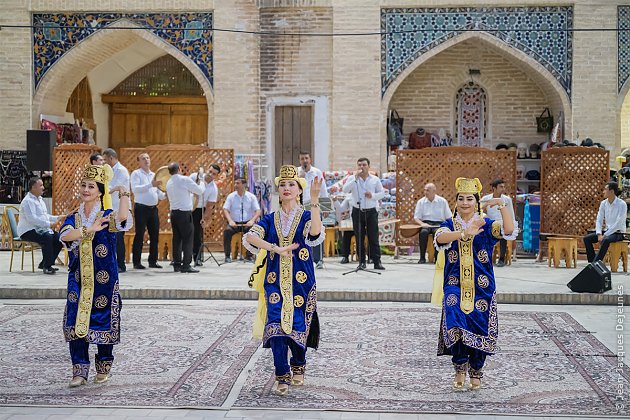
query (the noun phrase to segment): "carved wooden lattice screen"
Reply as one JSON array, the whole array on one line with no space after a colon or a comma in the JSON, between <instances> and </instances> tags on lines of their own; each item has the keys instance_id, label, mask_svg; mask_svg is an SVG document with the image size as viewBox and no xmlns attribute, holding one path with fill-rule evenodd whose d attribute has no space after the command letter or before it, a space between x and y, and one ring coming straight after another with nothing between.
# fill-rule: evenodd
<instances>
[{"instance_id":1,"label":"carved wooden lattice screen","mask_svg":"<svg viewBox=\"0 0 630 420\"><path fill-rule=\"evenodd\" d=\"M416 150L397 151L396 190L396 218L401 219L400 225L413 223L413 217L417 201L424 196L424 185L429 182L435 183L438 194L448 200L450 208L453 209L455 204L455 181L458 177L479 178L483 186L483 195L491 192L490 184L494 179L501 178L505 181L506 189L506 194L514 198L516 187L516 152L504 150L496 151L479 148L465 147L442 147ZM408 245L417 243L417 237L406 239L397 232L396 239L397 245Z\"/></svg>"},{"instance_id":2,"label":"carved wooden lattice screen","mask_svg":"<svg viewBox=\"0 0 630 420\"><path fill-rule=\"evenodd\" d=\"M174 161L179 162L182 174L188 175L197 171L202 166L206 172L212 163L218 164L222 170L216 181L219 192L217 202L212 211L211 223L205 227L204 238L205 242L217 242L222 244L222 235L226 223L223 217L222 207L228 194L234 190L233 174L234 154L233 149L211 149L203 146L181 145L158 145L145 148L124 148L120 150L119 157L122 164L131 172L138 168L137 157L142 152L148 153L151 159L151 168L154 173L158 168L165 166ZM169 212L168 200L164 200L159 203L158 207L160 222L160 230L171 231L171 227L168 216Z\"/></svg>"},{"instance_id":3,"label":"carved wooden lattice screen","mask_svg":"<svg viewBox=\"0 0 630 420\"><path fill-rule=\"evenodd\" d=\"M541 232L569 235L582 236L586 234L588 230L594 228L597 214L600 203L603 198L603 189L609 178L609 152L599 148L573 147L563 147L542 151L541 168Z\"/></svg>"},{"instance_id":4,"label":"carved wooden lattice screen","mask_svg":"<svg viewBox=\"0 0 630 420\"><path fill-rule=\"evenodd\" d=\"M53 159L52 208L55 215L67 214L78 209L80 204L79 191L81 179L84 169L89 163L89 158L91 154L101 151L101 148L93 145L73 144L62 144L54 148Z\"/></svg>"}]
</instances>

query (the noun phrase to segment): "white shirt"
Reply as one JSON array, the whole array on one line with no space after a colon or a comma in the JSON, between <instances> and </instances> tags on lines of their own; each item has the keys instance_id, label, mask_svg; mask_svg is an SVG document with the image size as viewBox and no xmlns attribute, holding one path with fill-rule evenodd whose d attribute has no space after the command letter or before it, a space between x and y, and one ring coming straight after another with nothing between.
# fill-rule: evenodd
<instances>
[{"instance_id":1,"label":"white shirt","mask_svg":"<svg viewBox=\"0 0 630 420\"><path fill-rule=\"evenodd\" d=\"M132 172L130 181L131 183L131 189L134 195L134 202L148 206L154 206L158 204L158 201L165 198L165 194L156 187L151 184L155 174L152 171L146 172L141 168Z\"/></svg>"},{"instance_id":2,"label":"white shirt","mask_svg":"<svg viewBox=\"0 0 630 420\"><path fill-rule=\"evenodd\" d=\"M52 233L51 224L55 223L60 217L49 215L47 208L41 196L39 197L34 195L29 191L21 202L19 210L19 219L17 229L17 235L19 236L33 229L45 231Z\"/></svg>"},{"instance_id":3,"label":"white shirt","mask_svg":"<svg viewBox=\"0 0 630 420\"><path fill-rule=\"evenodd\" d=\"M452 217L452 213L449 207L447 200L436 194L433 200L431 201L426 197L422 197L417 203L414 213L414 218L423 221L438 221L442 222Z\"/></svg>"},{"instance_id":4,"label":"white shirt","mask_svg":"<svg viewBox=\"0 0 630 420\"><path fill-rule=\"evenodd\" d=\"M371 174L364 180L362 177L356 177L352 174L346 183L343 187L343 191L347 193L352 193L353 200L354 202L352 206L363 209L367 209L376 208L379 200L386 195L379 178ZM366 192L370 192L373 196L370 198L364 197Z\"/></svg>"},{"instance_id":5,"label":"white shirt","mask_svg":"<svg viewBox=\"0 0 630 420\"><path fill-rule=\"evenodd\" d=\"M502 221L502 217L501 212L497 205L493 206L487 206L485 212L490 219L498 221ZM508 209L511 215L513 220L515 220L514 210L511 199L509 196L502 194L500 198L501 198ZM481 203L483 207L484 201L490 200L494 198L493 194L488 194L481 198Z\"/></svg>"},{"instance_id":6,"label":"white shirt","mask_svg":"<svg viewBox=\"0 0 630 420\"><path fill-rule=\"evenodd\" d=\"M203 190L202 186L198 185L189 177L179 174L173 174L170 178L166 186L167 194L169 202L170 210L191 211L193 206L191 193L194 194L202 194Z\"/></svg>"},{"instance_id":7,"label":"white shirt","mask_svg":"<svg viewBox=\"0 0 630 420\"><path fill-rule=\"evenodd\" d=\"M218 188L214 180L208 184L206 184L205 190L203 196L204 207L208 202L216 203L218 199Z\"/></svg>"},{"instance_id":8,"label":"white shirt","mask_svg":"<svg viewBox=\"0 0 630 420\"><path fill-rule=\"evenodd\" d=\"M196 208L203 208L205 205L203 198L203 191L202 194L198 195L198 198ZM198 176L198 172L191 174L189 177L193 182L197 184ZM198 182L198 185L202 187L205 193L205 191L206 185L204 180L203 179Z\"/></svg>"},{"instance_id":9,"label":"white shirt","mask_svg":"<svg viewBox=\"0 0 630 420\"><path fill-rule=\"evenodd\" d=\"M236 191L234 191L228 195L222 209L229 210L231 218L237 223L245 223L252 219L256 211L260 209L256 196L246 190L241 198Z\"/></svg>"},{"instance_id":10,"label":"white shirt","mask_svg":"<svg viewBox=\"0 0 630 420\"><path fill-rule=\"evenodd\" d=\"M125 191L129 191L130 187L130 176L128 170L118 161L112 168L114 174L112 179L109 184L109 189L111 189L120 186L124 187ZM112 208L114 211L118 211L120 198L118 192L111 193L112 203Z\"/></svg>"},{"instance_id":11,"label":"white shirt","mask_svg":"<svg viewBox=\"0 0 630 420\"><path fill-rule=\"evenodd\" d=\"M606 231L604 232L604 236L608 236L616 232L626 233L626 225L627 205L624 201L617 197L616 196L612 204L606 199L601 202L597 216L596 223L596 234L602 234L602 227L605 221Z\"/></svg>"},{"instance_id":12,"label":"white shirt","mask_svg":"<svg viewBox=\"0 0 630 420\"><path fill-rule=\"evenodd\" d=\"M319 178L323 180L324 176L321 170L312 166L311 166L310 170L306 173L302 167L300 167L300 176L304 177L306 181L306 187L303 192L303 203L305 204L310 203L311 198L310 193L311 184L315 178ZM328 197L327 187L323 181L319 197Z\"/></svg>"}]
</instances>

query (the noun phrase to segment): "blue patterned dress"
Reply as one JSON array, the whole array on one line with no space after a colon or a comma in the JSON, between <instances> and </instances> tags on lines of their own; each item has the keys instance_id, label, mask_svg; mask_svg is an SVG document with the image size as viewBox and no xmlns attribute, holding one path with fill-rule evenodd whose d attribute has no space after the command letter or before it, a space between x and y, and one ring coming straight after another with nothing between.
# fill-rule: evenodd
<instances>
[{"instance_id":1,"label":"blue patterned dress","mask_svg":"<svg viewBox=\"0 0 630 420\"><path fill-rule=\"evenodd\" d=\"M442 313L439 335L438 355L451 355L453 346L459 341L464 345L485 354L495 353L498 334L498 322L496 298L496 288L492 260L492 253L495 245L502 236L502 224L485 217L485 224L482 228L482 232L467 241L459 240L443 245L436 244L436 250L444 250L445 256ZM462 231L464 222L457 216L444 222L436 233L435 240L444 232Z\"/></svg>"},{"instance_id":2,"label":"blue patterned dress","mask_svg":"<svg viewBox=\"0 0 630 420\"><path fill-rule=\"evenodd\" d=\"M64 313L63 328L65 338L68 342L81 339L93 344L118 344L120 340L120 315L122 303L119 291L119 284L116 254L116 232L129 230L131 217L121 223L115 221L115 214L112 210L98 211L95 221L104 216L109 218L109 226L89 237L72 242L65 242L69 249L69 268L66 305ZM74 228L81 228L82 222L78 211L67 217L60 230L60 236L63 240L64 233Z\"/></svg>"},{"instance_id":3,"label":"blue patterned dress","mask_svg":"<svg viewBox=\"0 0 630 420\"><path fill-rule=\"evenodd\" d=\"M312 253L311 247L319 244L324 238L323 228L320 237L310 237L311 213L298 205L294 210L295 213L287 216L286 220L281 220L281 211L274 212L263 217L251 229L247 235L254 235L280 247L295 243L300 244L291 257L283 257L277 254L267 254L264 288L267 307L267 317L263 333L263 347L270 348L269 339L276 337L288 337L303 349L307 347L317 348L319 337L319 323L317 313L317 296ZM258 252L244 238L242 243L253 252Z\"/></svg>"}]
</instances>

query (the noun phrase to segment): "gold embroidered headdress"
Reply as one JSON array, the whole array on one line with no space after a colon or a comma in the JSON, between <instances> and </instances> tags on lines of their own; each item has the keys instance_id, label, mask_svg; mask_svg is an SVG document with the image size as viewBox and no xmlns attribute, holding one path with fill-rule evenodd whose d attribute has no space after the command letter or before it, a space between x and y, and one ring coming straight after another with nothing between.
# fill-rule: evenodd
<instances>
[{"instance_id":1,"label":"gold embroidered headdress","mask_svg":"<svg viewBox=\"0 0 630 420\"><path fill-rule=\"evenodd\" d=\"M102 184L104 187L104 194L102 198L103 206L103 210L112 209L112 204L111 195L109 192L109 183L113 177L113 169L107 164L102 165L89 165L84 169L82 180L90 180Z\"/></svg>"},{"instance_id":2,"label":"gold embroidered headdress","mask_svg":"<svg viewBox=\"0 0 630 420\"><path fill-rule=\"evenodd\" d=\"M470 194L480 194L482 190L482 185L479 179L477 178L472 179L468 178L458 177L455 182L456 190L457 193Z\"/></svg>"},{"instance_id":3,"label":"gold embroidered headdress","mask_svg":"<svg viewBox=\"0 0 630 420\"><path fill-rule=\"evenodd\" d=\"M280 170L280 176L275 178L275 185L279 186L280 181L287 180L293 180L299 183L303 191L306 189L307 185L306 179L298 176L298 171L296 167L292 165L283 165Z\"/></svg>"}]
</instances>

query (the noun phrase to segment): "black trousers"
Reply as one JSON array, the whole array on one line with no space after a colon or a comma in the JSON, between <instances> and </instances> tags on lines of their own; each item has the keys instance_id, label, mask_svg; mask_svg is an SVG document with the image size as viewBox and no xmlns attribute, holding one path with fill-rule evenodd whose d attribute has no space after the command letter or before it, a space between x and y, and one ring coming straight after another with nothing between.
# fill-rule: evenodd
<instances>
[{"instance_id":1,"label":"black trousers","mask_svg":"<svg viewBox=\"0 0 630 420\"><path fill-rule=\"evenodd\" d=\"M171 220L173 235L172 241L173 261L175 267L189 268L192 262L193 244L193 227L192 212L190 211L171 210Z\"/></svg>"},{"instance_id":2,"label":"black trousers","mask_svg":"<svg viewBox=\"0 0 630 420\"><path fill-rule=\"evenodd\" d=\"M419 243L420 259L424 260L425 258L428 242L428 238L430 234L434 235L439 227L428 227L430 228L422 227L419 233ZM433 225L439 226L443 222L437 221L423 220L423 222ZM437 255L434 256L437 258Z\"/></svg>"},{"instance_id":3,"label":"black trousers","mask_svg":"<svg viewBox=\"0 0 630 420\"><path fill-rule=\"evenodd\" d=\"M593 244L598 242L598 236L595 232L587 235L583 238L587 254L587 259L589 263L595 261L599 260L603 260L609 247L610 243L615 242L622 241L625 236L621 233L614 233L610 235L604 237L599 250L597 254L595 254Z\"/></svg>"},{"instance_id":4,"label":"black trousers","mask_svg":"<svg viewBox=\"0 0 630 420\"><path fill-rule=\"evenodd\" d=\"M354 231L343 231L342 234L341 250L340 253L342 257L344 257L348 258L350 254L350 248L351 240L354 235Z\"/></svg>"},{"instance_id":5,"label":"black trousers","mask_svg":"<svg viewBox=\"0 0 630 420\"><path fill-rule=\"evenodd\" d=\"M59 240L59 232L45 233L39 233L34 229L28 231L21 235L21 239L37 243L42 247L43 263L43 268L49 268L54 265L55 261L61 250L62 244Z\"/></svg>"},{"instance_id":6,"label":"black trousers","mask_svg":"<svg viewBox=\"0 0 630 420\"><path fill-rule=\"evenodd\" d=\"M202 217L202 213L203 213L201 208L197 208L192 211L193 227L194 231L193 236L193 260L196 262L203 258L202 248L203 240L203 227L201 224Z\"/></svg>"},{"instance_id":7,"label":"black trousers","mask_svg":"<svg viewBox=\"0 0 630 420\"><path fill-rule=\"evenodd\" d=\"M499 240L499 261L505 263L506 254L507 250L507 240L503 238Z\"/></svg>"},{"instance_id":8,"label":"black trousers","mask_svg":"<svg viewBox=\"0 0 630 420\"><path fill-rule=\"evenodd\" d=\"M355 207L352 210L352 216L355 238L356 236L357 254L360 262L365 264L366 258L364 247L365 234L367 233L368 241L369 253L372 259L375 264L380 263L381 259L379 240L378 213L375 208L363 210L362 211Z\"/></svg>"},{"instance_id":9,"label":"black trousers","mask_svg":"<svg viewBox=\"0 0 630 420\"><path fill-rule=\"evenodd\" d=\"M231 257L231 241L234 234L240 232L245 233L249 231L251 227L248 227L244 224L237 224L234 228L228 224L224 231L224 249L225 257ZM247 251L247 256L250 256L251 252Z\"/></svg>"},{"instance_id":10,"label":"black trousers","mask_svg":"<svg viewBox=\"0 0 630 420\"><path fill-rule=\"evenodd\" d=\"M157 206L147 206L136 202L134 205L135 229L136 229L132 249L133 256L132 257L134 266L141 264L141 257L144 240L144 236L145 230L148 230L149 238L149 256L148 260L150 264L156 264L158 257L159 216Z\"/></svg>"},{"instance_id":11,"label":"black trousers","mask_svg":"<svg viewBox=\"0 0 630 420\"><path fill-rule=\"evenodd\" d=\"M125 258L126 254L125 243L124 238L125 232L116 232L116 244L117 264L119 269L126 269L126 265Z\"/></svg>"}]
</instances>

